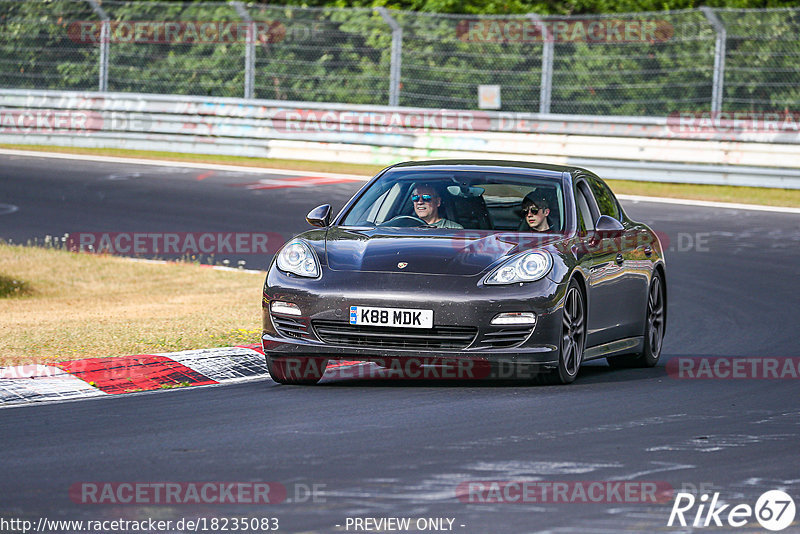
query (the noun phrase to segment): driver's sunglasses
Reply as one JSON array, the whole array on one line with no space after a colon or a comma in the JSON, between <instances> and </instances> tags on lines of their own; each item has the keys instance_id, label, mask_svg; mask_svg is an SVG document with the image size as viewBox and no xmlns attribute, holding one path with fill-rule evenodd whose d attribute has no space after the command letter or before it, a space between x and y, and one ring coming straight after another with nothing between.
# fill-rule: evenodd
<instances>
[{"instance_id":1,"label":"driver's sunglasses","mask_svg":"<svg viewBox=\"0 0 800 534\"><path fill-rule=\"evenodd\" d=\"M417 194L415 194L411 196L411 200L415 203L420 201L421 200L424 202L431 202L432 198L432 195L426 194L421 195Z\"/></svg>"},{"instance_id":2,"label":"driver's sunglasses","mask_svg":"<svg viewBox=\"0 0 800 534\"><path fill-rule=\"evenodd\" d=\"M540 209L540 208L537 207L532 205L526 208L522 208L522 213L525 215L529 213L533 215L537 215Z\"/></svg>"}]
</instances>

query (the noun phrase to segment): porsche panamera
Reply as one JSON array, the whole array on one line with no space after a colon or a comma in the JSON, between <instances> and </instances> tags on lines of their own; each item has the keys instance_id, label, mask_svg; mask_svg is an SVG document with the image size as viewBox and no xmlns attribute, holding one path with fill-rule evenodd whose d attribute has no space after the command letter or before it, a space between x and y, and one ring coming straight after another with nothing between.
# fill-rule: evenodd
<instances>
[{"instance_id":1,"label":"porsche panamera","mask_svg":"<svg viewBox=\"0 0 800 534\"><path fill-rule=\"evenodd\" d=\"M262 344L271 378L282 384L317 384L330 360L355 360L387 364L412 361L427 366L453 366L478 361L488 369L507 364L545 383L573 383L584 361L605 357L613 367L654 366L658 362L667 316L666 267L660 240L650 228L629 218L606 183L587 169L525 162L444 160L401 163L383 170L352 197L335 217L328 203L311 210L306 219L313 228L288 241L276 255L267 273L262 298L263 323Z\"/></svg>"}]
</instances>

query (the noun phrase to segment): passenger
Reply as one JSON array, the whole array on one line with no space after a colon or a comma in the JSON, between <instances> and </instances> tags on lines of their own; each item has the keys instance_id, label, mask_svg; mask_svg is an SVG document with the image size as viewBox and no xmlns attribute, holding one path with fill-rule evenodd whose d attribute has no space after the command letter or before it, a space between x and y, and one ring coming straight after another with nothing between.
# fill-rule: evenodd
<instances>
[{"instance_id":1,"label":"passenger","mask_svg":"<svg viewBox=\"0 0 800 534\"><path fill-rule=\"evenodd\" d=\"M428 225L439 228L458 229L463 229L462 225L439 216L439 208L442 202L439 195L433 187L426 185L418 185L412 192L411 198L416 216L425 221Z\"/></svg>"},{"instance_id":2,"label":"passenger","mask_svg":"<svg viewBox=\"0 0 800 534\"><path fill-rule=\"evenodd\" d=\"M550 232L550 227L547 217L550 213L549 204L544 198L531 198L530 194L523 199L522 208L522 214L528 230L536 232Z\"/></svg>"}]
</instances>

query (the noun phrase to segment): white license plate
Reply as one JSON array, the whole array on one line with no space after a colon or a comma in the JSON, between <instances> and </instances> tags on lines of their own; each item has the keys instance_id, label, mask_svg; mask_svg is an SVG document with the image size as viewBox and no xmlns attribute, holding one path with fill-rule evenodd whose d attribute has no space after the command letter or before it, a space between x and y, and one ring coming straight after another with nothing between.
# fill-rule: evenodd
<instances>
[{"instance_id":1,"label":"white license plate","mask_svg":"<svg viewBox=\"0 0 800 534\"><path fill-rule=\"evenodd\" d=\"M433 328L433 310L370 307L356 306L350 306L350 324L357 325L366 325L395 327L418 328Z\"/></svg>"}]
</instances>

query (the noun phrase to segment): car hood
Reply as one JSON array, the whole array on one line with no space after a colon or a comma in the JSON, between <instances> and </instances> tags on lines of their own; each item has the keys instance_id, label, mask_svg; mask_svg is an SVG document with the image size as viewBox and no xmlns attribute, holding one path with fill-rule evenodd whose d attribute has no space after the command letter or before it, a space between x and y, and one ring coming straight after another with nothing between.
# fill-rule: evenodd
<instances>
[{"instance_id":1,"label":"car hood","mask_svg":"<svg viewBox=\"0 0 800 534\"><path fill-rule=\"evenodd\" d=\"M349 271L442 274L461 276L473 276L482 272L501 258L522 250L544 246L559 240L559 236L547 235L538 236L513 232L473 231L421 228L352 228L332 227L327 232L325 248L327 263L332 270Z\"/></svg>"}]
</instances>

